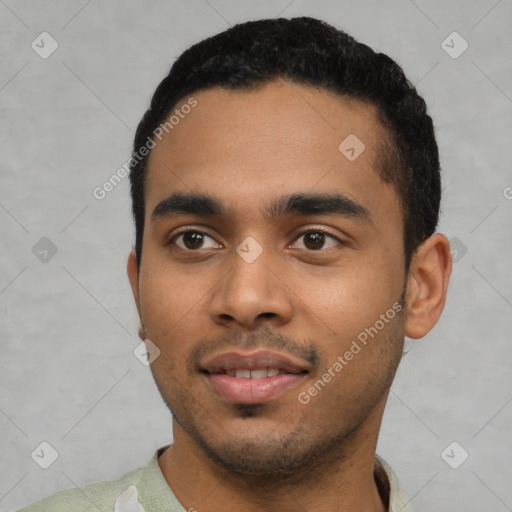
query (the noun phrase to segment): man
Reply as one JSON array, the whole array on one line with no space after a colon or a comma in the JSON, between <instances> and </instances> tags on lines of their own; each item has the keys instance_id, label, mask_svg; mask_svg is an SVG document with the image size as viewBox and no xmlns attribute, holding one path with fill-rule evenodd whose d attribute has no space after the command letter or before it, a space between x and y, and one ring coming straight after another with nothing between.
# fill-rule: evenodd
<instances>
[{"instance_id":1,"label":"man","mask_svg":"<svg viewBox=\"0 0 512 512\"><path fill-rule=\"evenodd\" d=\"M404 337L422 338L434 327L443 310L451 268L449 244L446 236L436 233L440 200L439 159L433 128L424 103L396 63L321 21L309 18L248 21L195 45L183 53L158 87L136 133L130 174L137 243L128 260L128 274L140 318L139 336L146 342L151 369L160 393L173 415L173 444L157 450L147 467L126 473L120 480L60 492L23 510L28 511L221 511L407 511L411 508L394 472L374 451L389 390L402 354Z\"/></svg>"}]
</instances>

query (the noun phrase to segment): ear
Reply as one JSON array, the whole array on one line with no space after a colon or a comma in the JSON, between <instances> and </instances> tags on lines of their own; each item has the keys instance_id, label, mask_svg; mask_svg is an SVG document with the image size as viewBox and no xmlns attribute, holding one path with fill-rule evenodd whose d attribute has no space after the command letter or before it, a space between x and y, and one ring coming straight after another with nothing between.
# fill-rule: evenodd
<instances>
[{"instance_id":1,"label":"ear","mask_svg":"<svg viewBox=\"0 0 512 512\"><path fill-rule=\"evenodd\" d=\"M412 259L409 271L407 285L405 335L410 338L417 339L423 337L432 329L439 319L445 305L447 290L452 268L449 240L444 235L436 233L423 242L416 251Z\"/></svg>"},{"instance_id":2,"label":"ear","mask_svg":"<svg viewBox=\"0 0 512 512\"><path fill-rule=\"evenodd\" d=\"M139 272L135 250L133 248L128 256L127 267L127 272L139 317L139 321L138 334L141 339L144 340L143 328L142 324L140 303L139 298Z\"/></svg>"}]
</instances>

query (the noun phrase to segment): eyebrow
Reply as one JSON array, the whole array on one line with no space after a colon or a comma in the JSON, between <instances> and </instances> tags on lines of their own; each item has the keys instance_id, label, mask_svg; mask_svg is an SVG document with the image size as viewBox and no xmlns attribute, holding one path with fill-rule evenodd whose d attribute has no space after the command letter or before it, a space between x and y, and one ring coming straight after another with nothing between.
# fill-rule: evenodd
<instances>
[{"instance_id":1,"label":"eyebrow","mask_svg":"<svg viewBox=\"0 0 512 512\"><path fill-rule=\"evenodd\" d=\"M373 223L371 215L368 209L343 195L335 193L295 193L282 196L272 202L264 208L263 213L265 217L272 220L291 215L337 215L351 218L367 223ZM189 194L176 192L157 204L152 213L152 220L180 215L194 215L226 217L228 213L222 202L215 197L205 194Z\"/></svg>"}]
</instances>

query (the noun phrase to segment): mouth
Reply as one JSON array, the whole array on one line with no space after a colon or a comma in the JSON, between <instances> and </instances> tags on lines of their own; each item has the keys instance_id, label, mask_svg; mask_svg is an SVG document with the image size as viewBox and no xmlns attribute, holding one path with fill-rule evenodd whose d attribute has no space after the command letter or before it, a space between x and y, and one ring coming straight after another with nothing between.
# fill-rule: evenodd
<instances>
[{"instance_id":1,"label":"mouth","mask_svg":"<svg viewBox=\"0 0 512 512\"><path fill-rule=\"evenodd\" d=\"M202 365L200 369L206 380L208 386L212 389L214 393L230 403L245 404L253 404L269 402L281 396L301 382L309 372L309 365L294 360L284 355L266 351L259 351L251 353L231 352L217 355Z\"/></svg>"},{"instance_id":2,"label":"mouth","mask_svg":"<svg viewBox=\"0 0 512 512\"><path fill-rule=\"evenodd\" d=\"M237 378L242 379L260 379L270 377L274 377L278 375L289 374L291 373L278 368L271 368L265 367L263 368L255 369L251 370L244 368L217 370L213 372L205 372L211 375L226 375Z\"/></svg>"}]
</instances>

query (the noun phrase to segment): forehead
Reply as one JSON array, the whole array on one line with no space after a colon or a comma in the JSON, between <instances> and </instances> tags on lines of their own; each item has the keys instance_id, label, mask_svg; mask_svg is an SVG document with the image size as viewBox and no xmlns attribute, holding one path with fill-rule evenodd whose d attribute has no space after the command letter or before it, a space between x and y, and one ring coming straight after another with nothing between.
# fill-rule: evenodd
<instances>
[{"instance_id":1,"label":"forehead","mask_svg":"<svg viewBox=\"0 0 512 512\"><path fill-rule=\"evenodd\" d=\"M370 205L388 198L395 208L397 199L392 188L379 178L379 149L385 133L377 118L376 106L356 99L336 95L325 90L292 83L280 79L255 89L247 90L231 90L217 87L191 94L196 103L192 109L181 109L191 98L180 101L173 109L173 122L152 150L148 161L145 191L147 211L151 212L158 202L175 191L208 193L247 205L267 200L278 192L291 194L298 191L313 190L321 192L339 191L348 197Z\"/></svg>"},{"instance_id":2,"label":"forehead","mask_svg":"<svg viewBox=\"0 0 512 512\"><path fill-rule=\"evenodd\" d=\"M192 94L197 104L189 113L178 117L187 101L187 97L178 103L168 117L174 123L164 135L166 141L165 146L179 150L183 143L193 142L201 150L192 154L176 153L175 158L185 157L187 161L208 158L211 153L218 153L221 147L230 148L241 140L251 140L255 143L267 143L276 146L282 143L300 150L305 154L311 154L310 149L333 151L338 149L338 144L348 135L353 134L364 140L367 159L376 157L376 139L383 137L384 130L377 119L377 109L373 104L350 97L337 95L324 89L288 82L281 78L253 89L247 90L215 87ZM260 149L257 144L252 144L242 149L248 153L252 149L256 152Z\"/></svg>"}]
</instances>

